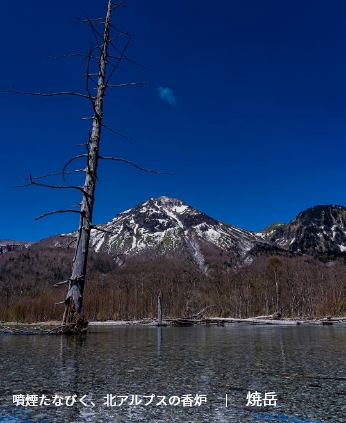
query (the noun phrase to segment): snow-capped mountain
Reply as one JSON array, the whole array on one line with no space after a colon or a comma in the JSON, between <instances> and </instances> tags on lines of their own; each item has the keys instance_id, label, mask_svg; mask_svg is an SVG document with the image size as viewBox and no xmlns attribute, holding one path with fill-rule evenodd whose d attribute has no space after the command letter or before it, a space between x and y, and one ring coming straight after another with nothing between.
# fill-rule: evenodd
<instances>
[{"instance_id":1,"label":"snow-capped mountain","mask_svg":"<svg viewBox=\"0 0 346 423\"><path fill-rule=\"evenodd\" d=\"M297 253L315 256L323 260L329 260L346 254L346 207L334 205L322 205L313 207L299 213L297 217L287 224L273 223L262 231L254 232L238 228L216 220L188 205L184 201L163 196L158 198L151 198L117 215L109 222L97 226L103 231L91 230L90 248L98 252L107 252L121 265L128 257L142 257L148 260L163 254L193 260L199 268L204 269L220 260L228 266L250 263L254 257L276 255L292 257ZM26 243L11 241L2 242L0 254L18 248L29 248L33 249L75 247L75 232L46 238L36 243Z\"/></svg>"},{"instance_id":2,"label":"snow-capped mountain","mask_svg":"<svg viewBox=\"0 0 346 423\"><path fill-rule=\"evenodd\" d=\"M255 234L288 250L305 254L317 255L327 253L330 255L337 255L346 251L346 207L335 205L320 205L308 209L298 214L298 216L287 224L276 223L271 225L264 230Z\"/></svg>"},{"instance_id":3,"label":"snow-capped mountain","mask_svg":"<svg viewBox=\"0 0 346 423\"><path fill-rule=\"evenodd\" d=\"M141 203L136 206L117 215L109 222L98 226L105 232L92 229L90 246L96 251L104 251L115 257L131 256L150 252L155 254L184 251L194 259L199 268L204 268L207 260L205 251L218 249L228 252L235 259L241 262L246 259L247 252L258 242L264 242L261 238L256 236L253 232L241 229L218 221L195 209L179 199L174 199L163 196L158 198L151 198Z\"/></svg>"}]
</instances>

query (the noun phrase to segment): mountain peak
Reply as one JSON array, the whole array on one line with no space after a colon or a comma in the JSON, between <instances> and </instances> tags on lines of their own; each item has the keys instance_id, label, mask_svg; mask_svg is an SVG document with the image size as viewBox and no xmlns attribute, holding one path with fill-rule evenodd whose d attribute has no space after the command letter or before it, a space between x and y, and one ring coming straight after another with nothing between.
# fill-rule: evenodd
<instances>
[{"instance_id":1,"label":"mountain peak","mask_svg":"<svg viewBox=\"0 0 346 423\"><path fill-rule=\"evenodd\" d=\"M168 253L189 256L201 269L205 269L208 261L207 257L213 250L213 254L218 255L223 251L239 261L244 260L247 253L258 239L252 232L226 225L193 208L180 199L161 196L157 198L150 198L132 208L120 213L109 222L105 224L99 225L105 232L92 229L90 239L92 248L96 251L104 251L116 257L120 256L136 256L143 253L153 256Z\"/></svg>"},{"instance_id":2,"label":"mountain peak","mask_svg":"<svg viewBox=\"0 0 346 423\"><path fill-rule=\"evenodd\" d=\"M266 238L282 247L286 248L306 254L319 255L327 253L337 255L346 251L346 207L332 204L328 205L318 205L301 212L287 225L277 226L269 235L271 236Z\"/></svg>"},{"instance_id":3,"label":"mountain peak","mask_svg":"<svg viewBox=\"0 0 346 423\"><path fill-rule=\"evenodd\" d=\"M175 201L180 201L181 203L181 200L179 199L173 199L169 197L165 196L161 196L156 199L157 200L158 200L164 203L166 202Z\"/></svg>"},{"instance_id":4,"label":"mountain peak","mask_svg":"<svg viewBox=\"0 0 346 423\"><path fill-rule=\"evenodd\" d=\"M331 221L336 219L338 220L341 216L345 214L346 210L345 206L331 204L329 205L318 205L307 209L299 213L296 219L302 219L315 221L316 220L318 221L331 220Z\"/></svg>"},{"instance_id":5,"label":"mountain peak","mask_svg":"<svg viewBox=\"0 0 346 423\"><path fill-rule=\"evenodd\" d=\"M154 202L157 206L171 207L178 206L176 207L182 206L186 206L186 203L180 199L176 198L170 198L166 196L161 196L157 198L151 198L150 200Z\"/></svg>"}]
</instances>

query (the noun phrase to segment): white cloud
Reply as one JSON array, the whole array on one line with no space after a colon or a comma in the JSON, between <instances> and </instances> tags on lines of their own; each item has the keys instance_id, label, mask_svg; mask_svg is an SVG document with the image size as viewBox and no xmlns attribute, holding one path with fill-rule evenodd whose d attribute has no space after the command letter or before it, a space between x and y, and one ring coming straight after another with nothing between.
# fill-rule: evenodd
<instances>
[{"instance_id":1,"label":"white cloud","mask_svg":"<svg viewBox=\"0 0 346 423\"><path fill-rule=\"evenodd\" d=\"M158 87L158 91L159 97L168 102L170 105L175 106L177 105L177 101L175 96L173 92L170 88L166 87Z\"/></svg>"}]
</instances>

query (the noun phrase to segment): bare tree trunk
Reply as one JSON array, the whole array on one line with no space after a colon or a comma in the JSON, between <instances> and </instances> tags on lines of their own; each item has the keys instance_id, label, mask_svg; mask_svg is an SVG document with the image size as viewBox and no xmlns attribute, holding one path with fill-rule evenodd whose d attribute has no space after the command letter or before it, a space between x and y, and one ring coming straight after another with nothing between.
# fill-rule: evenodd
<instances>
[{"instance_id":1,"label":"bare tree trunk","mask_svg":"<svg viewBox=\"0 0 346 423\"><path fill-rule=\"evenodd\" d=\"M88 144L88 151L86 175L84 184L79 227L78 230L75 256L73 262L72 273L65 302L65 310L63 318L63 324L70 323L77 318L82 308L83 294L85 279L88 254L92 218L92 214L94 203L94 198L97 176L97 170L99 154L99 147L103 113L103 103L106 86L105 85L108 46L111 23L112 0L109 0L105 22L102 48L99 61L99 70L96 97L94 103L94 112L92 130Z\"/></svg>"},{"instance_id":2,"label":"bare tree trunk","mask_svg":"<svg viewBox=\"0 0 346 423\"><path fill-rule=\"evenodd\" d=\"M158 296L158 326L162 326L162 306L161 302L162 298L162 293L161 290Z\"/></svg>"},{"instance_id":3,"label":"bare tree trunk","mask_svg":"<svg viewBox=\"0 0 346 423\"><path fill-rule=\"evenodd\" d=\"M274 272L275 281L276 297L276 312L280 311L279 310L279 288L278 277L277 272Z\"/></svg>"}]
</instances>

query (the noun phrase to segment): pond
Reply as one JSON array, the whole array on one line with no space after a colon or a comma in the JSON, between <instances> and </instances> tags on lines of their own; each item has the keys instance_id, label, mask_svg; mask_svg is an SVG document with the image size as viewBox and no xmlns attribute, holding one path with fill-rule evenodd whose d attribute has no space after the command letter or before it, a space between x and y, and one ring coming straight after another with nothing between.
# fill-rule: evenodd
<instances>
[{"instance_id":1,"label":"pond","mask_svg":"<svg viewBox=\"0 0 346 423\"><path fill-rule=\"evenodd\" d=\"M89 334L75 337L8 335L0 335L0 423L41 423L90 422L94 423L133 422L167 423L172 422L237 422L265 423L272 422L305 423L346 422L346 326L305 326L289 327L232 325L223 327L198 327L92 326Z\"/></svg>"}]
</instances>

